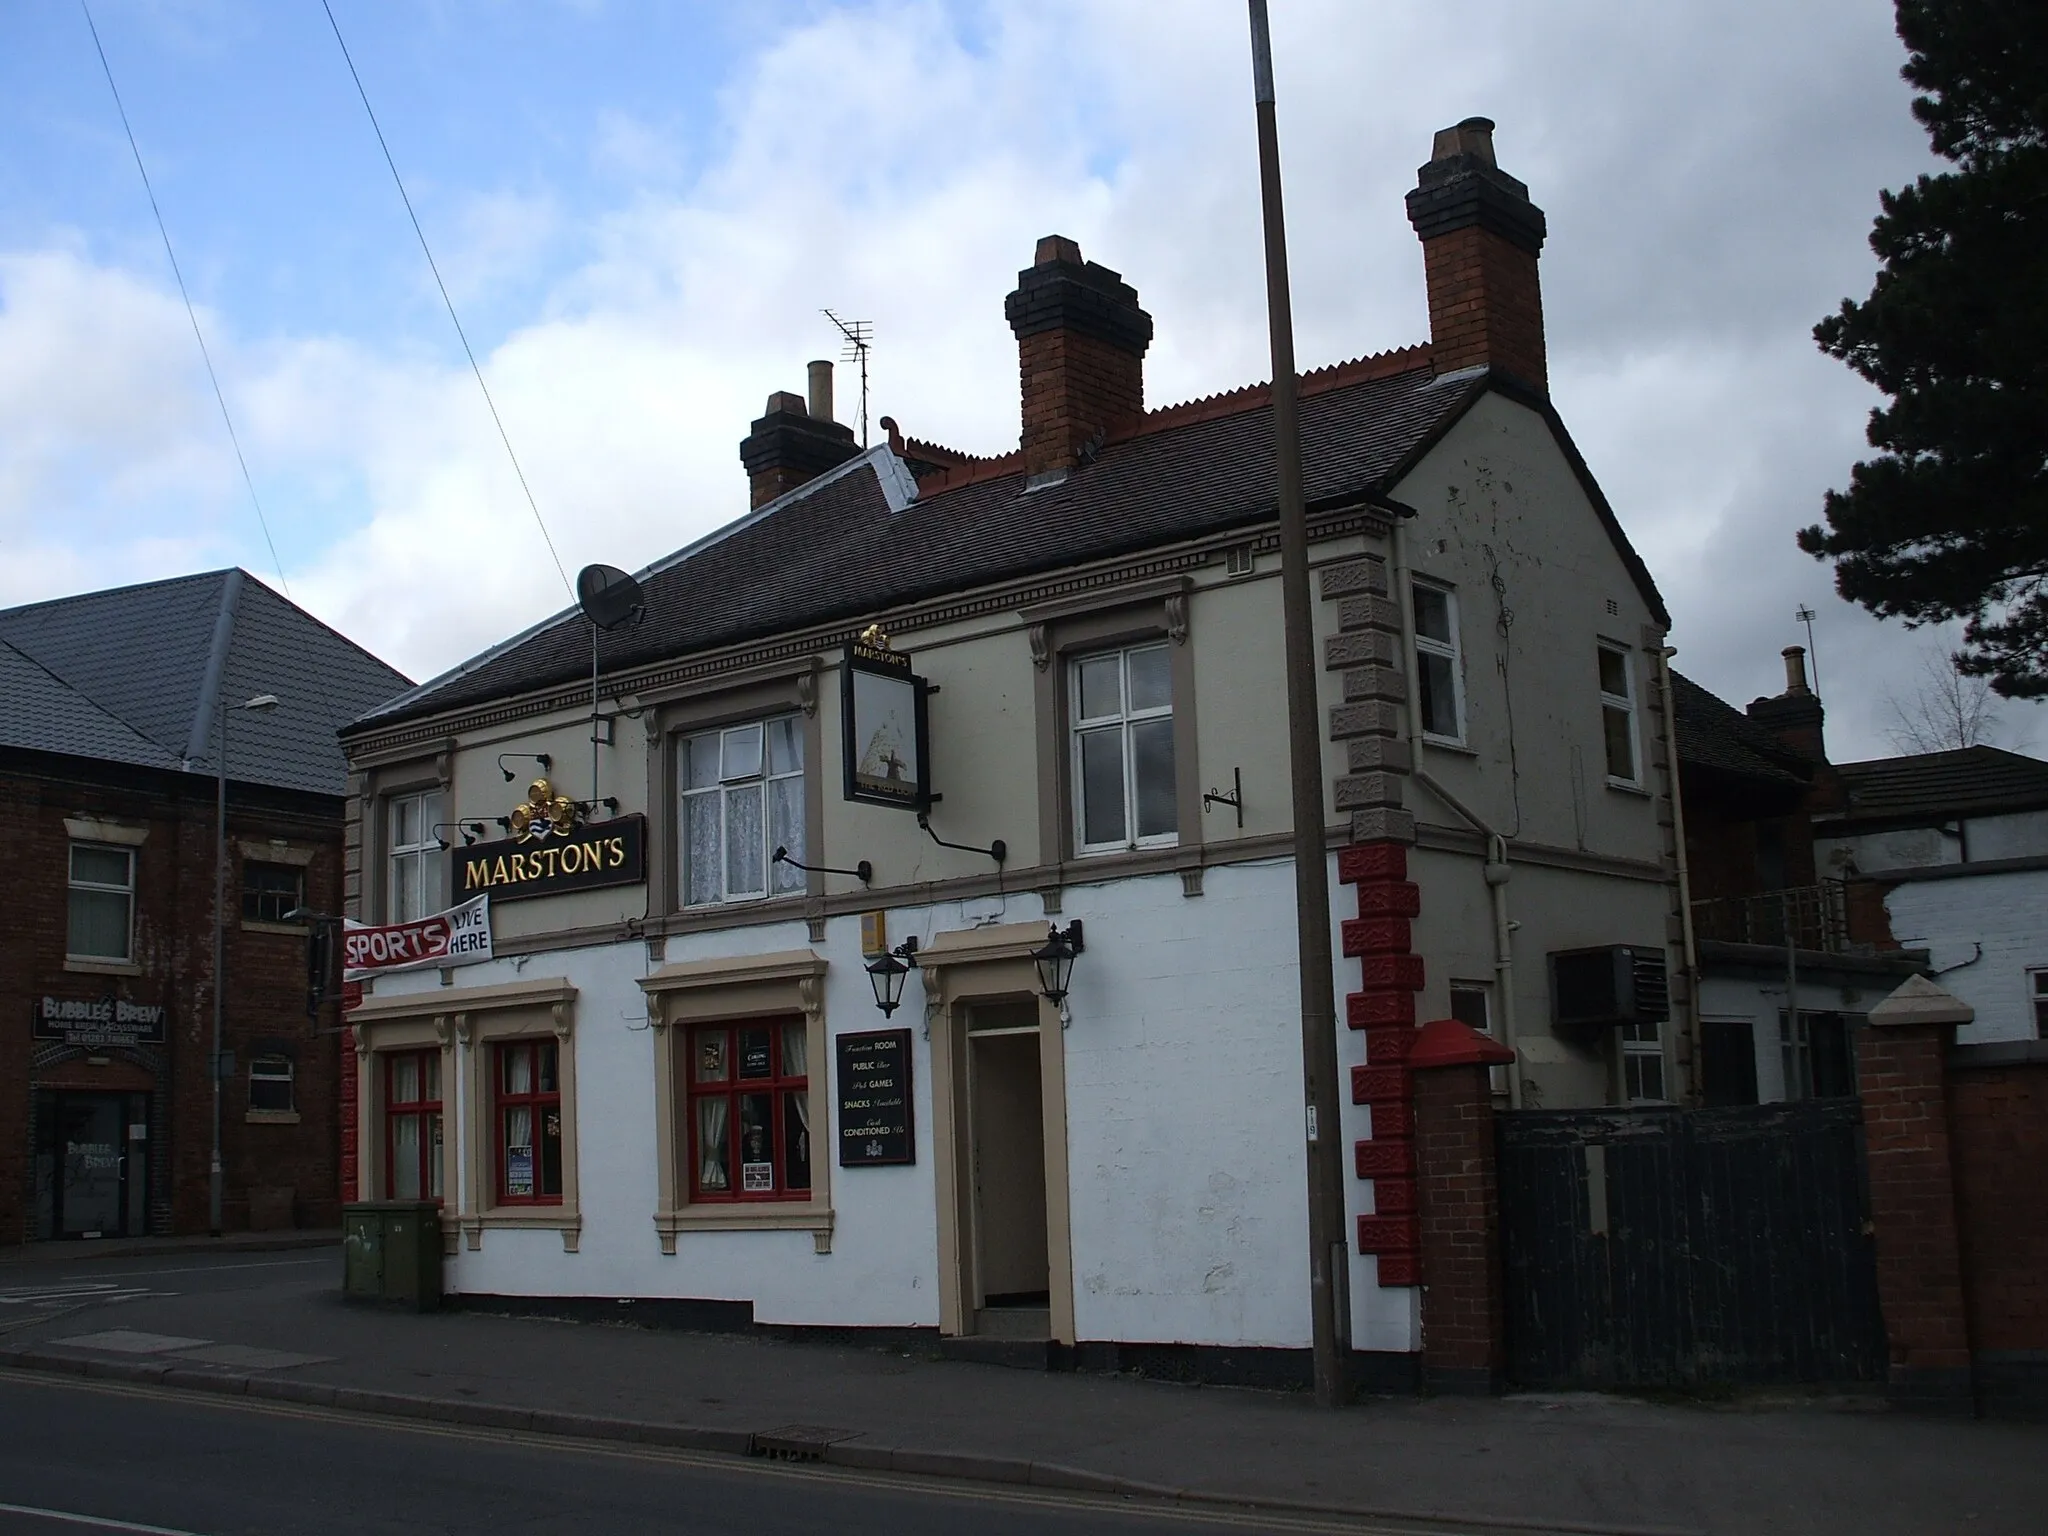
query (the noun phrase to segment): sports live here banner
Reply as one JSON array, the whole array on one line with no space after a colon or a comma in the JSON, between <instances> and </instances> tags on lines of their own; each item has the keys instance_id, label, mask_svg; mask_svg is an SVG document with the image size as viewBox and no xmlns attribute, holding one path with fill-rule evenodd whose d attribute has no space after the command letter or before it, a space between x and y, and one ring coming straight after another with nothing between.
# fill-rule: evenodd
<instances>
[{"instance_id":1,"label":"sports live here banner","mask_svg":"<svg viewBox=\"0 0 2048 1536\"><path fill-rule=\"evenodd\" d=\"M356 982L390 971L432 966L443 967L488 961L493 957L488 895L479 895L448 910L419 919L385 925L364 925L348 920L343 927L343 981Z\"/></svg>"}]
</instances>

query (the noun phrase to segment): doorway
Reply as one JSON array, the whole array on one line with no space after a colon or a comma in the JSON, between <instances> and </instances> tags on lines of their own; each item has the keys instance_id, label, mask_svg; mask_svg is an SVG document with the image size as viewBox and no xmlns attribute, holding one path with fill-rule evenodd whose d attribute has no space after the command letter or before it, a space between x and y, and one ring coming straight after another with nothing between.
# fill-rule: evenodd
<instances>
[{"instance_id":1,"label":"doorway","mask_svg":"<svg viewBox=\"0 0 2048 1536\"><path fill-rule=\"evenodd\" d=\"M57 1092L44 1094L38 1102L36 1160L39 1236L83 1239L139 1235L146 1230L148 1177L147 1094Z\"/></svg>"},{"instance_id":2,"label":"doorway","mask_svg":"<svg viewBox=\"0 0 2048 1536\"><path fill-rule=\"evenodd\" d=\"M976 1332L1004 1336L1045 1339L1049 1329L1050 1274L1046 1198L1044 1105L1038 1011L1035 999L970 1005L967 1020L968 1134Z\"/></svg>"}]
</instances>

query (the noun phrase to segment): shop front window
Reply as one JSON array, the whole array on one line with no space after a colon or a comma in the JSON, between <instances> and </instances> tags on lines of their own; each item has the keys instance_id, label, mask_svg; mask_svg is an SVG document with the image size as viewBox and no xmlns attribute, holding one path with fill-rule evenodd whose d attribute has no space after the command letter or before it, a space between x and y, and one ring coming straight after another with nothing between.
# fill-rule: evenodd
<instances>
[{"instance_id":1,"label":"shop front window","mask_svg":"<svg viewBox=\"0 0 2048 1536\"><path fill-rule=\"evenodd\" d=\"M442 1199L442 1153L443 1129L439 1050L394 1052L386 1057L386 1118L387 1130L386 1199Z\"/></svg>"}]
</instances>

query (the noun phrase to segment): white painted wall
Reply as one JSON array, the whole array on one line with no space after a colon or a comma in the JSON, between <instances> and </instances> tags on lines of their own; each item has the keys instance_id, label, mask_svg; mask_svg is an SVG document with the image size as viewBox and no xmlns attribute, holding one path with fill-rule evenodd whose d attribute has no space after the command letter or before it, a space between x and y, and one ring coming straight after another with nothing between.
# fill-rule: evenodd
<instances>
[{"instance_id":1,"label":"white painted wall","mask_svg":"<svg viewBox=\"0 0 2048 1536\"><path fill-rule=\"evenodd\" d=\"M2031 1003L2029 967L2048 967L2048 869L1901 882L1886 900L1892 934L1907 948L1927 948L1940 985L1976 1009L1976 1021L1957 1030L1958 1043L2037 1038Z\"/></svg>"},{"instance_id":2,"label":"white painted wall","mask_svg":"<svg viewBox=\"0 0 2048 1536\"><path fill-rule=\"evenodd\" d=\"M1081 1339L1305 1348L1309 1341L1305 1168L1291 861L1213 868L1200 898L1183 897L1177 875L1067 887L1061 921L1083 918L1090 942L1074 973L1066 1067L1074 1294ZM456 972L464 986L563 974L579 988L575 1034L581 1243L566 1254L555 1231L486 1230L481 1249L450 1260L449 1288L487 1294L750 1299L762 1323L937 1326L938 1266L930 1048L920 1027L913 1034L918 1153L911 1168L830 1170L835 1229L831 1254L816 1255L809 1233L682 1233L674 1257L661 1254L651 1217L656 1205L653 1052L638 980L648 969L644 944L617 944L497 961ZM859 953L858 918L833 919L823 944L827 1035L876 1028L879 1022ZM1418 1345L1414 1290L1378 1288L1370 1258L1353 1258L1352 1304L1356 1347L1407 1352ZM1036 918L1043 906L1033 895L892 912L892 936ZM669 939L669 961L808 947L801 924ZM380 979L378 995L435 989L434 972ZM1364 1060L1363 1037L1338 1025L1341 1068ZM1346 1105L1343 1146L1367 1132L1368 1111ZM1366 1185L1347 1178L1350 1217L1370 1210ZM901 1018L922 1021L920 982L910 981ZM1338 962L1338 997L1356 984Z\"/></svg>"}]
</instances>

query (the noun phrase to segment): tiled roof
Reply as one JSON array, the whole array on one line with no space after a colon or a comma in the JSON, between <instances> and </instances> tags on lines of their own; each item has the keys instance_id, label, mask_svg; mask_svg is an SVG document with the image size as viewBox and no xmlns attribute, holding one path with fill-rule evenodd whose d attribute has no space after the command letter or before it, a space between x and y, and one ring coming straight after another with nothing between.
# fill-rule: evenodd
<instances>
[{"instance_id":1,"label":"tiled roof","mask_svg":"<svg viewBox=\"0 0 2048 1536\"><path fill-rule=\"evenodd\" d=\"M1154 413L1135 433L1111 439L1063 481L1029 490L1014 455L985 461L933 450L949 463L918 485L916 499L893 509L878 475L911 479L888 447L879 447L642 573L647 617L638 627L600 635L600 666L609 672L822 624L867 621L916 602L1273 519L1275 478L1269 391L1259 387ZM1310 509L1338 506L1384 487L1494 383L1482 372L1435 377L1423 348L1308 375L1300 402L1305 492ZM589 676L591 628L570 609L381 707L357 723L364 730ZM1550 420L1626 562L1661 616L1655 589L1546 404L1532 401Z\"/></svg>"},{"instance_id":2,"label":"tiled roof","mask_svg":"<svg viewBox=\"0 0 2048 1536\"><path fill-rule=\"evenodd\" d=\"M266 714L237 714L229 731L229 776L239 782L340 795L347 772L336 734L343 724L410 685L406 678L242 571L224 570L0 610L0 746L157 767L212 772L215 701L224 696L231 707L256 694L276 694L282 704Z\"/></svg>"},{"instance_id":3,"label":"tiled roof","mask_svg":"<svg viewBox=\"0 0 2048 1536\"><path fill-rule=\"evenodd\" d=\"M2048 807L2048 762L1982 745L1963 749L1839 765L1836 769L1847 795L1847 811L1829 820L1946 821L1960 814L1980 815Z\"/></svg>"},{"instance_id":4,"label":"tiled roof","mask_svg":"<svg viewBox=\"0 0 2048 1536\"><path fill-rule=\"evenodd\" d=\"M1811 778L1811 767L1781 744L1771 733L1704 688L1674 671L1672 677L1677 752L1682 769L1695 769L1789 789L1806 787Z\"/></svg>"}]
</instances>

